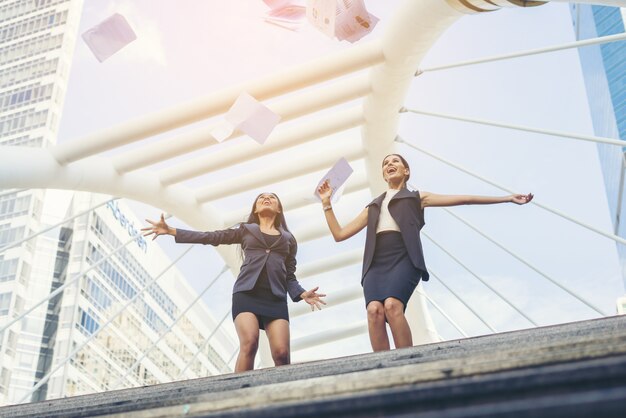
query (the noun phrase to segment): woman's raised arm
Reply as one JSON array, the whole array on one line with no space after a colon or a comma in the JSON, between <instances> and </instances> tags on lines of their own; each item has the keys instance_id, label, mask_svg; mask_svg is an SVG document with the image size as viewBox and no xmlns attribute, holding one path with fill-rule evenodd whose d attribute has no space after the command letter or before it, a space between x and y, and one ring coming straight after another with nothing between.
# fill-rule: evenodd
<instances>
[{"instance_id":1,"label":"woman's raised arm","mask_svg":"<svg viewBox=\"0 0 626 418\"><path fill-rule=\"evenodd\" d=\"M332 209L330 198L332 191L328 179L319 187L318 192L322 200L326 221L335 241L339 242L348 239L363 229L367 225L368 209L366 208L355 218L344 227L341 227Z\"/></svg>"}]
</instances>

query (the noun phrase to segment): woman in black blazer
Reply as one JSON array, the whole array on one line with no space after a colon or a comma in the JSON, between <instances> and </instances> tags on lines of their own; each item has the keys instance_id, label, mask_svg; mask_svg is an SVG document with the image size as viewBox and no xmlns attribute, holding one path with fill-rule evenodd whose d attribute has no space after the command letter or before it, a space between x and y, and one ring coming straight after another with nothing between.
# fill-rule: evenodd
<instances>
[{"instance_id":1,"label":"woman in black blazer","mask_svg":"<svg viewBox=\"0 0 626 418\"><path fill-rule=\"evenodd\" d=\"M152 226L144 229L147 235L155 234L153 239L160 235L173 235L177 243L193 243L210 244L216 246L222 244L241 244L244 260L233 288L232 315L240 342L240 351L236 363L235 372L252 370L258 346L259 330L263 329L267 334L273 359L276 366L290 363L289 320L286 296L289 295L294 302L302 300L311 305L312 310L321 308L323 294L317 293L318 287L305 291L295 278L297 244L295 238L288 230L279 198L274 193L262 193L256 198L247 221L231 229L203 232L183 230L169 227L166 223L162 214L159 222L147 220Z\"/></svg>"},{"instance_id":2,"label":"woman in black blazer","mask_svg":"<svg viewBox=\"0 0 626 418\"><path fill-rule=\"evenodd\" d=\"M412 335L404 313L409 299L420 280L428 281L429 275L425 264L420 237L420 231L424 225L424 207L449 206L473 204L490 204L510 202L521 205L529 202L533 199L533 194L497 197L462 195L442 195L426 192L410 191L405 187L410 175L410 169L406 160L398 154L392 154L385 157L382 163L382 175L388 186L388 190L374 200L352 221L344 227L340 226L332 210L330 199L332 191L327 181L318 189L329 228L336 241L342 241L351 237L367 226L361 283L363 287L366 304L370 341L374 351L388 350L390 346L385 324L389 323L396 348L412 346Z\"/></svg>"}]
</instances>

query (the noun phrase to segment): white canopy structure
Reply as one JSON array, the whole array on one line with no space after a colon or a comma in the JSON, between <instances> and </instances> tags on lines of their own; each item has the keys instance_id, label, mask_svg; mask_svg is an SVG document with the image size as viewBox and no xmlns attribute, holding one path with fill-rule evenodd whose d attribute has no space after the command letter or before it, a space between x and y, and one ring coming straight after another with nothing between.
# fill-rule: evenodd
<instances>
[{"instance_id":1,"label":"white canopy structure","mask_svg":"<svg viewBox=\"0 0 626 418\"><path fill-rule=\"evenodd\" d=\"M90 136L62 143L48 149L0 146L0 188L49 188L89 191L141 201L170 213L195 228L204 230L223 229L242 217L240 213L223 214L215 210L211 200L248 191L283 178L291 178L329 168L340 156L350 160L365 159L365 171L356 173L346 192L368 189L373 197L387 188L380 174L380 163L383 156L395 152L398 121L408 89L424 56L442 33L463 15L495 11L503 7L530 7L545 4L541 1L507 0L406 0L395 13L382 39L371 42L362 42L345 51L240 85L225 88L206 97L130 121ZM267 106L281 117L281 123L298 119L287 126L278 126L262 147L250 141L233 148L224 148L165 166L161 163L218 144L210 135L212 127L199 128L141 145L141 141L225 113L244 90L260 101L278 98ZM202 175L252 160L270 161L274 153L289 149L293 158L268 170L252 172L209 186L193 188L187 182ZM416 344L432 341L438 337L425 306L425 294L416 292L407 312ZM315 155L301 153L298 148L311 141L358 126L362 129L361 145L338 144ZM360 252L348 252L305 266L298 273L306 275L360 262ZM329 234L325 224L294 232L299 241L306 241ZM292 195L283 196L283 203L288 211L304 204L309 191L294 191ZM222 247L218 250L232 271L237 271L240 263L234 249ZM358 104L321 118L314 113L360 98ZM329 339L364 332L364 324L360 324L328 334ZM623 0L585 0L580 3L626 6ZM353 289L347 289L338 299L350 300L359 296ZM139 147L119 149L135 142ZM341 83L328 83L340 78Z\"/></svg>"}]
</instances>

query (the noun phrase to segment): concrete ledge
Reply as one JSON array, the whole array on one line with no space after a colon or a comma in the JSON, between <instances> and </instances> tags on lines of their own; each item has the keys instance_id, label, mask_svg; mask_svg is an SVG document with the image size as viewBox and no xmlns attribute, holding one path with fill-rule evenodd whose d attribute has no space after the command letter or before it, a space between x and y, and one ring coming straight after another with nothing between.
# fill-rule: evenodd
<instances>
[{"instance_id":1,"label":"concrete ledge","mask_svg":"<svg viewBox=\"0 0 626 418\"><path fill-rule=\"evenodd\" d=\"M397 410L398 414L432 411L460 405L477 408L476 403L502 406L505 398L510 400L510 409L543 405L546 412L570 399L573 405L585 399L597 409L603 406L610 409L611 396L619 397L626 384L626 317L621 316L504 333L426 345L382 353L375 353L254 371L236 375L232 374L166 384L0 408L0 417L22 416L73 417L103 415L128 416L237 416L253 414L260 416L307 416L306 410L311 409L311 415L353 416L388 415ZM504 388L519 388L512 391L497 389L498 384ZM368 405L372 405L359 413L359 405ZM549 380L552 373L560 379ZM524 403L524 395L533 401ZM536 383L525 387L524 381ZM522 403L514 408L515 399Z\"/></svg>"}]
</instances>

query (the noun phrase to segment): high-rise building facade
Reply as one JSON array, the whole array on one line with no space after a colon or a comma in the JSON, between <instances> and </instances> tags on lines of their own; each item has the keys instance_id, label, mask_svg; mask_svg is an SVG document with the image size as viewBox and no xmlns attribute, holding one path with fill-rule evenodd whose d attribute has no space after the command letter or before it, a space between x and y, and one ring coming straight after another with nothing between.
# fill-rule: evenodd
<instances>
[{"instance_id":1,"label":"high-rise building facade","mask_svg":"<svg viewBox=\"0 0 626 418\"><path fill-rule=\"evenodd\" d=\"M198 296L157 244L148 244L138 232L138 222L123 202L112 201L77 219L60 230L53 249L41 247L48 260L40 267L53 277L48 293L71 280L79 279L65 290L61 298L54 298L48 303L37 364L29 364L25 370L45 375L65 363L35 395L34 400L47 399L109 390L120 387L148 385L180 379L208 376L232 371L227 365L237 345L220 326L200 300L187 309ZM76 193L66 217L85 211L107 198L90 193ZM71 353L81 346L85 346L71 357ZM158 278L155 284L148 286L154 278Z\"/></svg>"},{"instance_id":2,"label":"high-rise building facade","mask_svg":"<svg viewBox=\"0 0 626 418\"><path fill-rule=\"evenodd\" d=\"M621 41L579 48L579 54L594 131L597 136L626 140L626 42ZM625 149L607 144L598 144L597 149L602 170L611 217L615 234L626 238L626 168ZM624 10L614 7L573 4L570 7L576 38L581 40L624 33ZM622 275L626 287L626 246L617 243L622 269Z\"/></svg>"},{"instance_id":3,"label":"high-rise building facade","mask_svg":"<svg viewBox=\"0 0 626 418\"><path fill-rule=\"evenodd\" d=\"M28 394L41 378L62 365L29 399L36 400L107 390L121 380L119 387L153 384L178 378L181 371L187 368L180 378L211 375L228 371L227 362L236 345L224 331L213 332L218 325L201 301L183 314L187 305L197 297L174 266L156 284L141 294L141 288L168 264L167 256L157 247L137 238L106 260L107 255L129 240L129 234L138 223L129 210L116 201L36 238L9 249L2 248L44 228L42 218L48 193L43 190L0 190L0 328L64 284L80 277L62 293L43 304L0 334L0 405L16 402ZM55 144L84 0L7 0L0 2L0 146L48 147ZM75 214L106 198L88 193L75 193L67 215ZM131 299L131 305L105 328L105 323ZM68 356L92 336L92 340L66 363ZM144 356L133 370L128 369ZM199 350L197 359L187 366Z\"/></svg>"},{"instance_id":4,"label":"high-rise building facade","mask_svg":"<svg viewBox=\"0 0 626 418\"><path fill-rule=\"evenodd\" d=\"M46 147L55 143L76 40L83 2L79 0L10 0L0 3L0 145ZM41 249L36 244L54 246L55 238L50 243L43 240L29 241L0 253L0 324L21 313L31 299L50 290L50 277L41 277L39 269L35 264ZM0 402L6 403L9 390L16 383L23 387L32 386L32 379L23 377L16 371L22 353L35 356L41 344L41 335L31 332L35 323L45 314L38 309L22 323L13 327L0 335ZM39 230L45 190L0 190L0 248Z\"/></svg>"}]
</instances>

